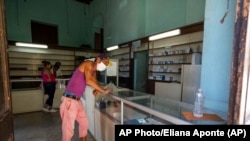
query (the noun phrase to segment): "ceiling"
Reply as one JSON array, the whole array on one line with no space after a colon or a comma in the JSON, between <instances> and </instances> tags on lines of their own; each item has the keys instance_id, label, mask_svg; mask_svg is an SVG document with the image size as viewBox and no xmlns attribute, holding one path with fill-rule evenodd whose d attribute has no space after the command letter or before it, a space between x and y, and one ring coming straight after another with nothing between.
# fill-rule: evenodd
<instances>
[{"instance_id":1,"label":"ceiling","mask_svg":"<svg viewBox=\"0 0 250 141\"><path fill-rule=\"evenodd\" d=\"M74 0L85 4L90 4L93 0Z\"/></svg>"}]
</instances>

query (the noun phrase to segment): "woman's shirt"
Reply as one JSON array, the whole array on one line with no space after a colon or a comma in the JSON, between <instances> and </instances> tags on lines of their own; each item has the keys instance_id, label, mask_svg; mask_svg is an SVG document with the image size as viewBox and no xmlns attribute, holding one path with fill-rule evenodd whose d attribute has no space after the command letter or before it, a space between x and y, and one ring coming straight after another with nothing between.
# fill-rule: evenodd
<instances>
[{"instance_id":1,"label":"woman's shirt","mask_svg":"<svg viewBox=\"0 0 250 141\"><path fill-rule=\"evenodd\" d=\"M51 73L46 73L46 71L47 70L43 69L41 75L44 83L52 82L56 82L55 76Z\"/></svg>"}]
</instances>

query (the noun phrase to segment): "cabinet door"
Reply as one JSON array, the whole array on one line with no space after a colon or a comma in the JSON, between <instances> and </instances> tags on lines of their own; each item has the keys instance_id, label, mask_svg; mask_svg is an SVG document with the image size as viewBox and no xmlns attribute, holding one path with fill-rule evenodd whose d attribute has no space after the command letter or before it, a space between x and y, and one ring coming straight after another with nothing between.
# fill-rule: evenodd
<instances>
[{"instance_id":1,"label":"cabinet door","mask_svg":"<svg viewBox=\"0 0 250 141\"><path fill-rule=\"evenodd\" d=\"M160 82L156 82L155 87L155 95L171 99L179 101L181 101L181 84L177 83L168 83Z\"/></svg>"},{"instance_id":2,"label":"cabinet door","mask_svg":"<svg viewBox=\"0 0 250 141\"><path fill-rule=\"evenodd\" d=\"M95 122L94 118L95 116L94 112L95 106L95 96L93 94L93 88L89 86L86 86L84 94L84 106L87 113L87 115L89 119L89 130L91 134L95 134L94 130L95 126Z\"/></svg>"},{"instance_id":3,"label":"cabinet door","mask_svg":"<svg viewBox=\"0 0 250 141\"><path fill-rule=\"evenodd\" d=\"M155 81L153 80L147 80L147 93L154 94L155 90Z\"/></svg>"},{"instance_id":4,"label":"cabinet door","mask_svg":"<svg viewBox=\"0 0 250 141\"><path fill-rule=\"evenodd\" d=\"M201 69L201 65L183 65L182 72L183 70L182 81L182 101L188 103L193 104L195 99L195 95L196 91L200 88L200 81Z\"/></svg>"},{"instance_id":5,"label":"cabinet door","mask_svg":"<svg viewBox=\"0 0 250 141\"><path fill-rule=\"evenodd\" d=\"M95 136L94 134L96 141L114 141L115 133L115 126L117 123L115 122L106 115L108 114L102 113L99 109L95 109Z\"/></svg>"},{"instance_id":6,"label":"cabinet door","mask_svg":"<svg viewBox=\"0 0 250 141\"><path fill-rule=\"evenodd\" d=\"M42 109L43 105L43 98L47 98L42 96L44 96L44 95L42 90L38 89L39 90L31 90L13 91L11 92L12 96L12 100L13 112L14 114L21 113L31 112L40 111ZM32 97L32 101L31 99Z\"/></svg>"}]
</instances>

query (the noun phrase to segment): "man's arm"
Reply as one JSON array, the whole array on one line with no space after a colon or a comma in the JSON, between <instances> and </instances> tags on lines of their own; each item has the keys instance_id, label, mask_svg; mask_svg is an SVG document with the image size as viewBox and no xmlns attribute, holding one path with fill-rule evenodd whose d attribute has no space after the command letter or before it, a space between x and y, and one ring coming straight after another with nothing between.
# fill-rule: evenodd
<instances>
[{"instance_id":1,"label":"man's arm","mask_svg":"<svg viewBox=\"0 0 250 141\"><path fill-rule=\"evenodd\" d=\"M59 78L63 78L63 74L61 70L62 69L58 69L57 71L57 75Z\"/></svg>"},{"instance_id":2,"label":"man's arm","mask_svg":"<svg viewBox=\"0 0 250 141\"><path fill-rule=\"evenodd\" d=\"M111 91L110 89L105 89L99 85L97 81L96 76L95 74L92 74L93 67L91 63L89 62L85 64L84 67L84 71L86 79L86 84L90 86L94 89L104 94L108 94L112 92Z\"/></svg>"}]
</instances>

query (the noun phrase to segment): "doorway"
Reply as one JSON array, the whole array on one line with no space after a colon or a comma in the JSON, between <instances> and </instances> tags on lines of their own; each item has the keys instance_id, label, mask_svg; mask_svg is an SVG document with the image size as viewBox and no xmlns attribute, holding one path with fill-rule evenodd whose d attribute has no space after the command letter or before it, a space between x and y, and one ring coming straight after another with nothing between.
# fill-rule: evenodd
<instances>
[{"instance_id":1,"label":"doorway","mask_svg":"<svg viewBox=\"0 0 250 141\"><path fill-rule=\"evenodd\" d=\"M146 51L142 51L138 52L135 52L134 55L134 89L135 91L146 92L147 73L148 71L147 72L148 58L148 52Z\"/></svg>"},{"instance_id":2,"label":"doorway","mask_svg":"<svg viewBox=\"0 0 250 141\"><path fill-rule=\"evenodd\" d=\"M100 33L96 32L94 34L94 44L95 48L94 49L96 50L103 51L103 28L101 28L100 31Z\"/></svg>"},{"instance_id":3,"label":"doorway","mask_svg":"<svg viewBox=\"0 0 250 141\"><path fill-rule=\"evenodd\" d=\"M31 21L31 25L32 41L34 43L38 43L52 45L58 46L58 27L57 25L53 25L39 22L35 21Z\"/></svg>"}]
</instances>

